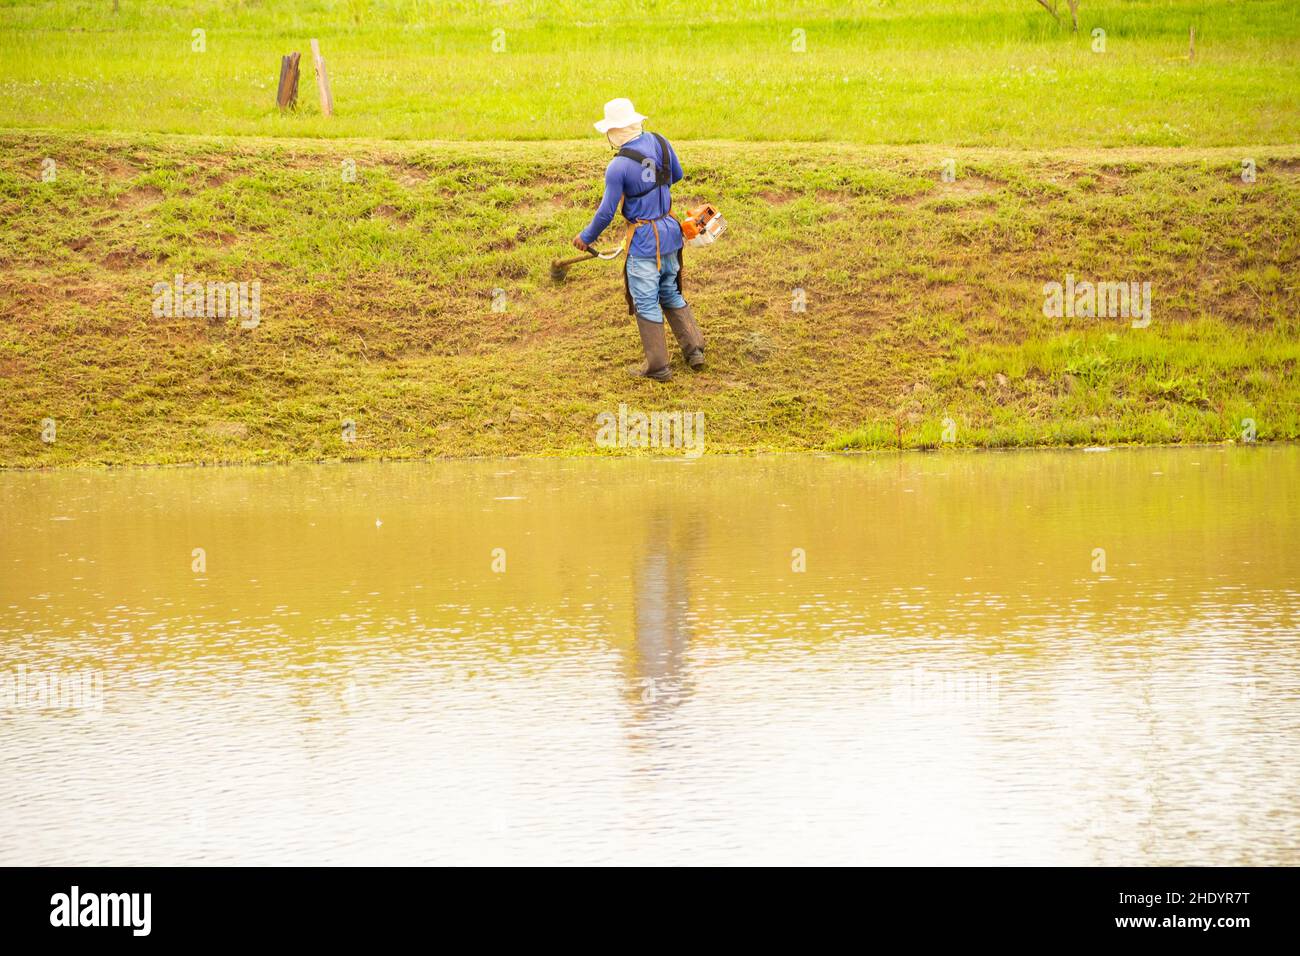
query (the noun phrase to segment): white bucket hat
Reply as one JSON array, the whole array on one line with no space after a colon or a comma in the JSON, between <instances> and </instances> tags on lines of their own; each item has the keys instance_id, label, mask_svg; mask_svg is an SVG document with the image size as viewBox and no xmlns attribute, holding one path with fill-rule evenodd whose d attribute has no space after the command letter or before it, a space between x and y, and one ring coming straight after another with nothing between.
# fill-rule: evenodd
<instances>
[{"instance_id":1,"label":"white bucket hat","mask_svg":"<svg viewBox=\"0 0 1300 956\"><path fill-rule=\"evenodd\" d=\"M595 130L603 134L610 130L626 127L643 121L648 118L636 111L630 99L624 98L615 98L604 105L604 119L594 123Z\"/></svg>"}]
</instances>

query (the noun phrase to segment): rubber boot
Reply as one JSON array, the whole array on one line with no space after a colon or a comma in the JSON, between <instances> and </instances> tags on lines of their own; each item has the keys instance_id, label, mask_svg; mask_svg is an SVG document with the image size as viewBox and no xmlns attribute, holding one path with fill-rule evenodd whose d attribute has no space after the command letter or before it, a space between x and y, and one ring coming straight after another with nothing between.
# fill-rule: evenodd
<instances>
[{"instance_id":1,"label":"rubber boot","mask_svg":"<svg viewBox=\"0 0 1300 956\"><path fill-rule=\"evenodd\" d=\"M705 365L703 336L696 322L690 305L687 304L680 308L663 308L666 320L671 327L681 348L684 359L692 370L700 370Z\"/></svg>"},{"instance_id":2,"label":"rubber boot","mask_svg":"<svg viewBox=\"0 0 1300 956\"><path fill-rule=\"evenodd\" d=\"M645 377L660 381L669 381L672 377L670 362L664 332L663 323L657 323L644 319L638 314L637 325L646 359L645 364L627 370L633 377Z\"/></svg>"}]
</instances>

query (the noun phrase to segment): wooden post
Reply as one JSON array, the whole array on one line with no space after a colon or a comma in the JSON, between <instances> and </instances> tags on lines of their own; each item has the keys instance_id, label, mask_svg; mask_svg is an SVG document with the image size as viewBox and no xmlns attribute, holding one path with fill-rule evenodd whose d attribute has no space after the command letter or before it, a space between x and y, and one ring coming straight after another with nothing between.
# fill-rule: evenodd
<instances>
[{"instance_id":1,"label":"wooden post","mask_svg":"<svg viewBox=\"0 0 1300 956\"><path fill-rule=\"evenodd\" d=\"M1194 61L1195 56L1195 30L1194 25L1189 28L1189 63Z\"/></svg>"},{"instance_id":2,"label":"wooden post","mask_svg":"<svg viewBox=\"0 0 1300 956\"><path fill-rule=\"evenodd\" d=\"M298 51L282 57L281 71L277 93L277 104L282 112L296 108L296 104L299 75L299 65L300 55Z\"/></svg>"},{"instance_id":3,"label":"wooden post","mask_svg":"<svg viewBox=\"0 0 1300 956\"><path fill-rule=\"evenodd\" d=\"M318 89L320 97L322 113L327 117L332 116L333 106L328 77L323 59L321 55L319 44L316 39L311 39L310 44L316 75Z\"/></svg>"}]
</instances>

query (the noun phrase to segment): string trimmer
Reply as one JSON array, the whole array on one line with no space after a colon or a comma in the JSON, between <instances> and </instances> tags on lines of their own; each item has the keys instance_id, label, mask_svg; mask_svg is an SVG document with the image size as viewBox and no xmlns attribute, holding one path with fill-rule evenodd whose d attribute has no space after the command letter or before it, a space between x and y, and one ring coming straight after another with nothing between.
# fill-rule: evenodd
<instances>
[{"instance_id":1,"label":"string trimmer","mask_svg":"<svg viewBox=\"0 0 1300 956\"><path fill-rule=\"evenodd\" d=\"M622 253L625 246L621 245L616 250L607 253L591 248L581 255L576 256L566 259L552 261L550 268L550 276L555 282L563 281L569 268L573 265L594 258L606 260L617 259Z\"/></svg>"}]
</instances>

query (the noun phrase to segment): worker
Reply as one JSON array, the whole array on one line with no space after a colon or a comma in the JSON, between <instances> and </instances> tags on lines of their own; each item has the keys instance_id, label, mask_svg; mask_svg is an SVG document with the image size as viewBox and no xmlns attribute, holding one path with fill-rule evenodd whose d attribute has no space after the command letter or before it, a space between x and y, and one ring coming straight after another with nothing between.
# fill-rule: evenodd
<instances>
[{"instance_id":1,"label":"worker","mask_svg":"<svg viewBox=\"0 0 1300 956\"><path fill-rule=\"evenodd\" d=\"M681 277L683 240L681 225L671 213L670 186L684 177L676 152L662 136L644 131L642 124L647 118L635 110L630 99L618 98L605 103L604 118L593 125L619 153L606 168L604 196L590 224L572 240L575 247L584 252L611 223L620 205L628 223L627 254L623 280L630 314L635 315L646 361L629 373L665 382L673 377L663 325L666 317L689 368L696 371L704 367L704 340L689 305L682 295Z\"/></svg>"}]
</instances>

